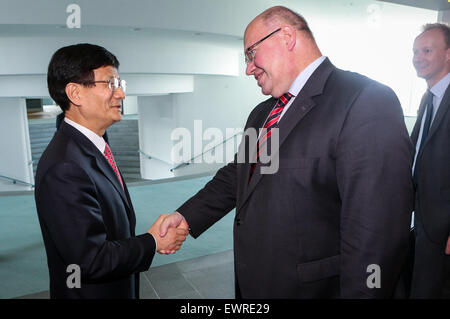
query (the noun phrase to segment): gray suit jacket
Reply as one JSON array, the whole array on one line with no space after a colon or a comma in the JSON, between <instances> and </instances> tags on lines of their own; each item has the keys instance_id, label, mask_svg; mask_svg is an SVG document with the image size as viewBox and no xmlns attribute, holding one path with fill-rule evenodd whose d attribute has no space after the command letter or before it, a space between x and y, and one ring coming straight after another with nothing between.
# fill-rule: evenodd
<instances>
[{"instance_id":1,"label":"gray suit jacket","mask_svg":"<svg viewBox=\"0 0 450 319\"><path fill-rule=\"evenodd\" d=\"M450 235L450 87L448 87L445 93L430 129L429 133L420 153L417 156L416 163L419 172L416 193L416 201L415 214L422 220L425 231L430 239L437 243L444 243ZM420 124L426 107L425 95L419 108L417 120L411 135L412 142L416 145L420 128Z\"/></svg>"},{"instance_id":2,"label":"gray suit jacket","mask_svg":"<svg viewBox=\"0 0 450 319\"><path fill-rule=\"evenodd\" d=\"M259 163L249 184L250 164L235 161L222 168L208 184L178 210L187 220L195 238L235 207L234 244L235 279L238 291L243 298L357 298L392 296L406 253L413 198L411 175L412 147L405 125L399 101L391 89L361 75L336 69L327 58L314 72L279 123L280 141L279 154L279 170L274 174L261 175ZM271 98L256 107L249 116L246 127L260 129L277 99ZM368 288L367 280L372 271L370 267L375 264L381 267L381 288ZM255 149L243 139L239 151Z\"/></svg>"}]
</instances>

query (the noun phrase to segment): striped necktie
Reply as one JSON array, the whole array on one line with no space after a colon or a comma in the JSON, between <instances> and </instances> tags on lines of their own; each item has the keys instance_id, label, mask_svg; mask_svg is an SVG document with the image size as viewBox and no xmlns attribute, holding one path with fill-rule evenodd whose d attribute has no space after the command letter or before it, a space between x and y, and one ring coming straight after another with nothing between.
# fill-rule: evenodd
<instances>
[{"instance_id":1,"label":"striped necktie","mask_svg":"<svg viewBox=\"0 0 450 319\"><path fill-rule=\"evenodd\" d=\"M256 162L251 164L249 179L249 183L251 179L257 164L259 160L260 155L265 148L267 144L268 140L272 134L272 129L277 126L283 110L289 101L293 96L293 95L288 92L281 96L278 101L274 108L269 115L264 126L263 135L258 139L257 146L257 151Z\"/></svg>"},{"instance_id":2,"label":"striped necktie","mask_svg":"<svg viewBox=\"0 0 450 319\"><path fill-rule=\"evenodd\" d=\"M105 147L104 154L109 163L113 169L116 175L119 180L122 187L124 190L124 185L117 166L114 158L110 148L108 144L106 143Z\"/></svg>"}]
</instances>

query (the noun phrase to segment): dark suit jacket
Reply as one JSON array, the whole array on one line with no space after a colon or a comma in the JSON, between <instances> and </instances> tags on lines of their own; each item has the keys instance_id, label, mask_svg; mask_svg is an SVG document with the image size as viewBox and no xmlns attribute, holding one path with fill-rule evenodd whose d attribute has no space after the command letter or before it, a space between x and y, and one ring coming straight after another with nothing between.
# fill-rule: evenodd
<instances>
[{"instance_id":1,"label":"dark suit jacket","mask_svg":"<svg viewBox=\"0 0 450 319\"><path fill-rule=\"evenodd\" d=\"M261 175L259 163L249 184L250 163L238 163L237 159L221 169L209 183L178 210L186 219L190 226L192 234L195 238L235 207L234 241L235 278L242 298L338 298L391 297L406 255L413 197L411 174L412 145L409 139L400 105L393 91L387 87L360 75L336 69L327 58L312 75L279 123L280 140L278 173ZM277 100L271 98L255 107L249 117L245 128L260 128ZM381 267L381 288L368 289L367 280L373 271L366 272L371 263ZM247 147L243 138L238 153Z\"/></svg>"},{"instance_id":2,"label":"dark suit jacket","mask_svg":"<svg viewBox=\"0 0 450 319\"><path fill-rule=\"evenodd\" d=\"M445 93L435 117L430 128L429 133L421 151L417 156L416 163L419 172L416 193L416 202L415 213L422 221L425 231L430 239L436 243L444 243L450 235L450 87L448 87ZM412 142L416 145L423 115L426 107L425 95L419 108L417 120L411 135Z\"/></svg>"},{"instance_id":3,"label":"dark suit jacket","mask_svg":"<svg viewBox=\"0 0 450 319\"><path fill-rule=\"evenodd\" d=\"M135 236L135 216L127 188L123 190L117 177L106 159L90 140L73 127L63 122L40 159L36 174L35 200L47 255L50 279L50 290L51 298L139 298L139 273L148 269L154 256L155 242L150 234ZM80 265L81 271L81 288L68 288L66 282L71 273L65 272L70 264Z\"/></svg>"}]
</instances>

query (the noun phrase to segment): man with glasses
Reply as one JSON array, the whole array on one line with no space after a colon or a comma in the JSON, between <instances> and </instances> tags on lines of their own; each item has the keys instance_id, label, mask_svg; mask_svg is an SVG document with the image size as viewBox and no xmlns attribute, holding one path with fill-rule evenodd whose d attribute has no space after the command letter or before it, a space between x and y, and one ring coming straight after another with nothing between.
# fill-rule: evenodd
<instances>
[{"instance_id":1,"label":"man with glasses","mask_svg":"<svg viewBox=\"0 0 450 319\"><path fill-rule=\"evenodd\" d=\"M142 235L135 236L136 219L126 184L114 159L109 145L102 137L109 126L121 120L121 102L125 98L126 82L120 79L118 72L119 62L115 56L102 47L89 44L79 44L61 48L53 56L49 64L47 81L50 95L66 115L58 130L39 161L36 174L35 200L47 255L50 279L50 298L139 298L139 272L148 270L156 251L166 250L177 251L186 237L187 230L173 228L167 238L158 236L163 215Z\"/></svg>"},{"instance_id":2,"label":"man with glasses","mask_svg":"<svg viewBox=\"0 0 450 319\"><path fill-rule=\"evenodd\" d=\"M279 170L272 174L262 174L263 161L241 163L241 151L265 147L263 141L250 145L243 139L235 160L218 171L214 178L198 193L165 219L161 225L162 236L171 227L181 225L189 227L191 236L197 237L231 210L237 208L234 223L234 253L236 298L387 298L393 296L402 265L406 257L412 201L411 162L412 150L399 101L391 89L361 75L337 69L322 55L306 22L300 15L284 7L272 7L256 17L247 27L244 37L244 51L247 63L246 74L255 78L263 93L272 96L257 106L250 114L246 124L246 130L265 128L258 139L270 141L275 134L267 137L274 129L278 129L279 149L270 149L279 159Z\"/></svg>"}]
</instances>

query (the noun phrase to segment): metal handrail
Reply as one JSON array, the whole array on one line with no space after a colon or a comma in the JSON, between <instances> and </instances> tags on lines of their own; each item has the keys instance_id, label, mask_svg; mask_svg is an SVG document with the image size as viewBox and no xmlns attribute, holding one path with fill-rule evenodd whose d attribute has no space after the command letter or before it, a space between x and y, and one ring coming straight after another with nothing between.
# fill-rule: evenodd
<instances>
[{"instance_id":1,"label":"metal handrail","mask_svg":"<svg viewBox=\"0 0 450 319\"><path fill-rule=\"evenodd\" d=\"M163 160L147 154L141 150L139 148L138 152L143 155L148 159L150 159L157 160L166 164L172 164L168 162Z\"/></svg>"},{"instance_id":2,"label":"metal handrail","mask_svg":"<svg viewBox=\"0 0 450 319\"><path fill-rule=\"evenodd\" d=\"M169 170L172 172L180 168L188 165L196 158L218 147L219 146L224 144L229 140L239 135L241 135L244 133L242 132L238 133L237 133L227 139L223 140L222 142L205 151L201 154L195 156L190 159L189 161L181 163Z\"/></svg>"},{"instance_id":3,"label":"metal handrail","mask_svg":"<svg viewBox=\"0 0 450 319\"><path fill-rule=\"evenodd\" d=\"M34 184L29 183L18 179L2 175L0 175L0 178L6 179L10 181L14 184L19 183L24 184L30 186L34 188Z\"/></svg>"}]
</instances>

